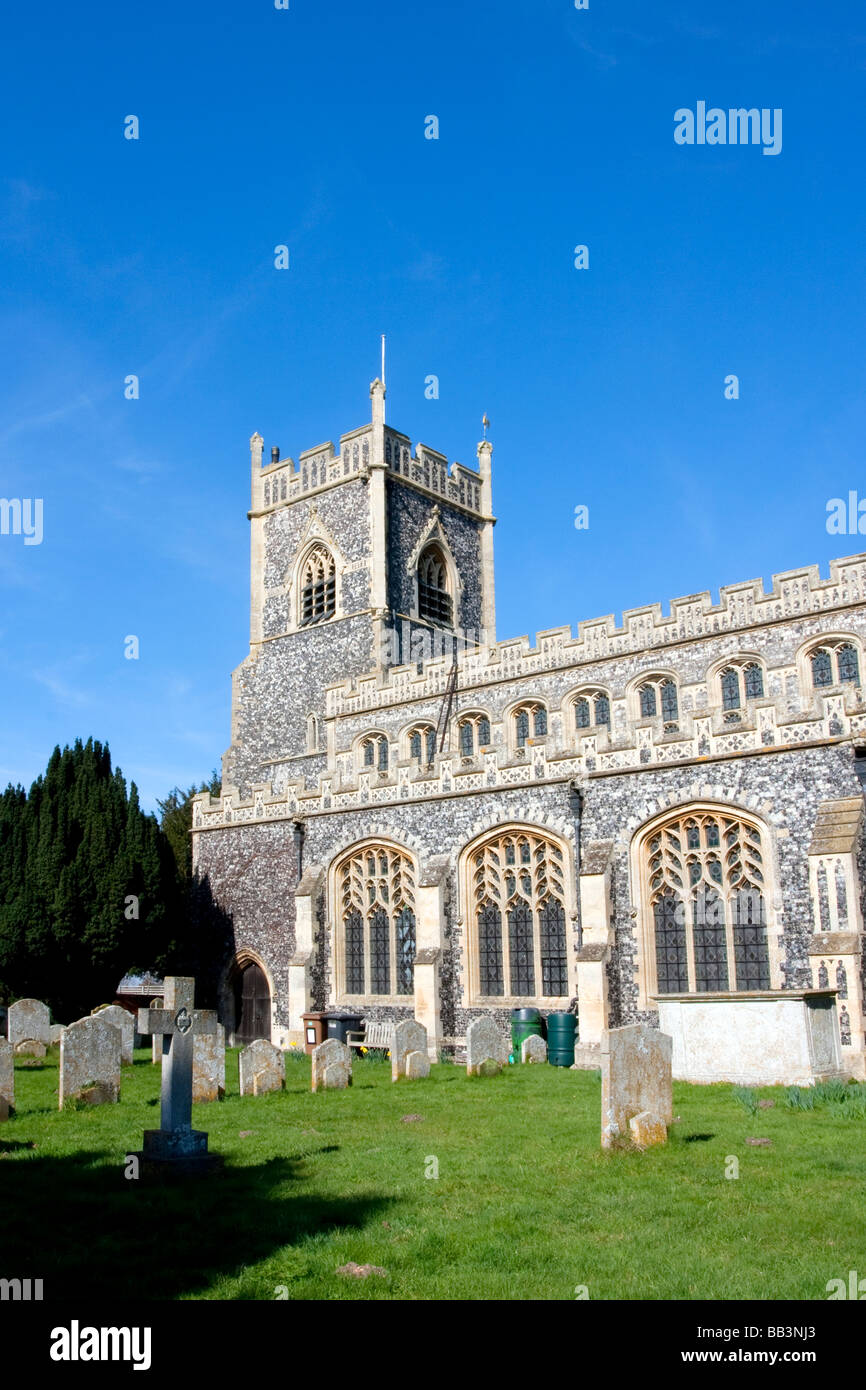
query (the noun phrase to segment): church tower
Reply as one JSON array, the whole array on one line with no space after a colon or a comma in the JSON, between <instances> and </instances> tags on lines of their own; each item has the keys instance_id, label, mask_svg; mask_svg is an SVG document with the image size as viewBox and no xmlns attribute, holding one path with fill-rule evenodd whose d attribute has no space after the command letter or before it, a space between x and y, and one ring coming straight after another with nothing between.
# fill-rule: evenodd
<instances>
[{"instance_id":1,"label":"church tower","mask_svg":"<svg viewBox=\"0 0 866 1390\"><path fill-rule=\"evenodd\" d=\"M264 440L257 432L251 438L251 573L250 654L233 675L232 743L223 760L223 784L247 796L254 785L270 784L276 794L299 776L314 782L327 763L325 691L329 684L495 641L491 474L492 446L485 440L477 446L478 470L468 469L420 442L413 449L408 436L385 425L385 387L378 378L370 385L371 421L341 437L338 451L330 441L300 453L297 465L274 448L263 467Z\"/></svg>"}]
</instances>

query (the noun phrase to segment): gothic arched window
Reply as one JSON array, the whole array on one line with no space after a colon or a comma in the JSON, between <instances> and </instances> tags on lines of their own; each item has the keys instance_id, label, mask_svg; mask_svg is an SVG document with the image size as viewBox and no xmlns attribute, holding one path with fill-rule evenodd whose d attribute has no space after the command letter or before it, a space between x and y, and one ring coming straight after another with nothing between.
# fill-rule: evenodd
<instances>
[{"instance_id":1,"label":"gothic arched window","mask_svg":"<svg viewBox=\"0 0 866 1390\"><path fill-rule=\"evenodd\" d=\"M420 725L411 730L408 736L409 754L411 760L417 764L432 764L435 758L436 746L436 736L434 728L429 725Z\"/></svg>"},{"instance_id":2,"label":"gothic arched window","mask_svg":"<svg viewBox=\"0 0 866 1390\"><path fill-rule=\"evenodd\" d=\"M548 839L532 831L520 829L497 835L473 852L469 861L470 887L473 921L473 937L479 996L493 998L567 998L569 994L565 902L565 864L563 852Z\"/></svg>"},{"instance_id":3,"label":"gothic arched window","mask_svg":"<svg viewBox=\"0 0 866 1390\"><path fill-rule=\"evenodd\" d=\"M366 996L410 995L413 991L416 932L415 915L415 875L412 863L407 855L391 846L373 845L354 852L339 864L336 877L343 950L343 980L346 994Z\"/></svg>"},{"instance_id":4,"label":"gothic arched window","mask_svg":"<svg viewBox=\"0 0 866 1390\"><path fill-rule=\"evenodd\" d=\"M489 718L485 715L476 713L469 715L461 716L458 724L459 744L459 750L462 757L471 758L478 755L483 747L490 745L491 741L491 728Z\"/></svg>"},{"instance_id":5,"label":"gothic arched window","mask_svg":"<svg viewBox=\"0 0 866 1390\"><path fill-rule=\"evenodd\" d=\"M672 678L663 676L645 679L638 688L638 701L640 718L654 717L660 714L666 724L675 724L678 718L678 696L676 683Z\"/></svg>"},{"instance_id":6,"label":"gothic arched window","mask_svg":"<svg viewBox=\"0 0 866 1390\"><path fill-rule=\"evenodd\" d=\"M848 684L859 688L861 683L859 654L858 648L853 641L842 638L831 638L823 641L808 652L807 657L811 667L812 685L817 688Z\"/></svg>"},{"instance_id":7,"label":"gothic arched window","mask_svg":"<svg viewBox=\"0 0 866 1390\"><path fill-rule=\"evenodd\" d=\"M381 734L373 734L364 739L361 744L362 765L366 768L374 768L381 773L387 772L389 764L389 748L387 739Z\"/></svg>"},{"instance_id":8,"label":"gothic arched window","mask_svg":"<svg viewBox=\"0 0 866 1390\"><path fill-rule=\"evenodd\" d=\"M610 726L610 703L608 695L602 691L584 691L574 701L575 726L579 730L597 726Z\"/></svg>"},{"instance_id":9,"label":"gothic arched window","mask_svg":"<svg viewBox=\"0 0 866 1390\"><path fill-rule=\"evenodd\" d=\"M531 737L544 737L548 731L546 707L539 703L523 705L514 712L514 723L515 743L517 748L523 748Z\"/></svg>"},{"instance_id":10,"label":"gothic arched window","mask_svg":"<svg viewBox=\"0 0 866 1390\"><path fill-rule=\"evenodd\" d=\"M657 993L716 992L769 989L770 983L767 925L764 894L764 864L761 835L754 825L724 812L697 811L678 815L654 831L644 844L644 865L652 924Z\"/></svg>"},{"instance_id":11,"label":"gothic arched window","mask_svg":"<svg viewBox=\"0 0 866 1390\"><path fill-rule=\"evenodd\" d=\"M324 545L315 545L308 555L301 570L299 626L306 626L323 621L333 616L336 610L335 597L335 560Z\"/></svg>"},{"instance_id":12,"label":"gothic arched window","mask_svg":"<svg viewBox=\"0 0 866 1390\"><path fill-rule=\"evenodd\" d=\"M452 623L453 604L448 585L448 571L441 548L437 545L431 544L424 549L418 562L418 610L420 618L448 626Z\"/></svg>"}]
</instances>

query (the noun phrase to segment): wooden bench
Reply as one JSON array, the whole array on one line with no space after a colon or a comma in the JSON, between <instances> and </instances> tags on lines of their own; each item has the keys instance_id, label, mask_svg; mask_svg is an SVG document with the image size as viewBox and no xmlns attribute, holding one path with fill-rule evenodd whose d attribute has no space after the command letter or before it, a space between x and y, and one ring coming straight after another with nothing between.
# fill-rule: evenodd
<instances>
[{"instance_id":1,"label":"wooden bench","mask_svg":"<svg viewBox=\"0 0 866 1390\"><path fill-rule=\"evenodd\" d=\"M346 1036L347 1044L350 1048L372 1048L390 1050L393 1045L395 1024L391 1021L379 1020L365 1020L365 1027L363 1032L349 1031Z\"/></svg>"}]
</instances>

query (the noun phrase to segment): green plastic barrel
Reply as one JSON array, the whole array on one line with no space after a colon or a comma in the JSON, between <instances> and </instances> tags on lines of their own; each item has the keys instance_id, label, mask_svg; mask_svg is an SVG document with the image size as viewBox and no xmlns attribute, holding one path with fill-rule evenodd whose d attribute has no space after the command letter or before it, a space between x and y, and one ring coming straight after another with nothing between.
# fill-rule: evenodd
<instances>
[{"instance_id":1,"label":"green plastic barrel","mask_svg":"<svg viewBox=\"0 0 866 1390\"><path fill-rule=\"evenodd\" d=\"M516 1060L520 1061L522 1044L525 1039L532 1035L542 1036L542 1025L539 1010L532 1008L518 1008L511 1011L511 1027L512 1051Z\"/></svg>"},{"instance_id":2,"label":"green plastic barrel","mask_svg":"<svg viewBox=\"0 0 866 1390\"><path fill-rule=\"evenodd\" d=\"M565 1012L556 1012L548 1015L547 1022L548 1061L551 1065L570 1067L574 1064L574 1058L576 1034L576 1020L573 1014Z\"/></svg>"}]
</instances>

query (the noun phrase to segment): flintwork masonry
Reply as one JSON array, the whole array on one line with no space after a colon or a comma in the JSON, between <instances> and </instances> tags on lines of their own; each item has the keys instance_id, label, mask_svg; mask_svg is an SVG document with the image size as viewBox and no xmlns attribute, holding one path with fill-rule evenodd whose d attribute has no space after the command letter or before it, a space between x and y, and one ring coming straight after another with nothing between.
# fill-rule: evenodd
<instances>
[{"instance_id":1,"label":"flintwork masonry","mask_svg":"<svg viewBox=\"0 0 866 1390\"><path fill-rule=\"evenodd\" d=\"M372 383L370 423L292 459L263 461L263 439L251 438L251 652L233 674L231 745L224 756L222 798L197 797L193 822L194 865L233 924L234 950L224 969L220 1016L231 1034L239 1030L243 973L254 969L267 995L265 1034L280 1046L302 1041L302 1013L336 1005L376 1018L416 1018L426 1027L430 1054L462 1044L471 1018L492 1013L504 1030L516 1005L576 1011L582 1047L598 1047L603 1028L657 1020L660 994L717 992L739 997L773 989L835 988L844 1064L864 1076L862 932L863 779L866 775L866 554L833 561L827 579L810 567L721 589L718 605L704 593L607 617L502 642L495 637L491 443L482 441L472 470L386 426L384 386Z\"/></svg>"}]
</instances>

